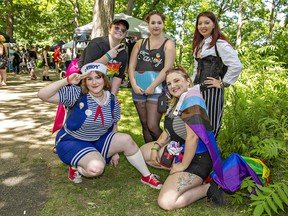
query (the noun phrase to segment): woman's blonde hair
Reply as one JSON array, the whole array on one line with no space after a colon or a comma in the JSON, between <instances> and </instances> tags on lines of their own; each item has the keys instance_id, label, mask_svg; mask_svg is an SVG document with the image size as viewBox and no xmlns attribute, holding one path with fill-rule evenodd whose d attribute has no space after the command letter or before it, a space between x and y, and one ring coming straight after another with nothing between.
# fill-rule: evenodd
<instances>
[{"instance_id":1,"label":"woman's blonde hair","mask_svg":"<svg viewBox=\"0 0 288 216\"><path fill-rule=\"evenodd\" d=\"M193 83L189 75L185 69L180 65L178 66L176 66L172 68L167 71L166 72L166 79L169 74L176 73L182 76L185 80L189 81L189 87L192 87L193 85ZM172 107L174 107L177 103L179 99L180 98L177 98L173 96L172 97L169 102L169 106Z\"/></svg>"},{"instance_id":2,"label":"woman's blonde hair","mask_svg":"<svg viewBox=\"0 0 288 216\"><path fill-rule=\"evenodd\" d=\"M103 72L95 71L97 75L98 75L104 79L104 85L103 89L106 90L110 91L111 89L111 84L107 76L102 73ZM81 84L82 92L83 94L87 94L89 91L89 89L87 87L87 82L86 84L87 77L83 79Z\"/></svg>"}]
</instances>

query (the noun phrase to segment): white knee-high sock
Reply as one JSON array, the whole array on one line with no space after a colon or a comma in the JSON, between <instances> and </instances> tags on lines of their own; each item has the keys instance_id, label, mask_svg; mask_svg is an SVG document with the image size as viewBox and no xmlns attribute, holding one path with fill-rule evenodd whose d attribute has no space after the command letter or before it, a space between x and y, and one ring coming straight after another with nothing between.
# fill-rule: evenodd
<instances>
[{"instance_id":1,"label":"white knee-high sock","mask_svg":"<svg viewBox=\"0 0 288 216\"><path fill-rule=\"evenodd\" d=\"M141 173L143 177L150 175L151 173L148 169L147 165L146 164L142 154L140 150L140 148L135 154L130 156L126 156L127 159L130 163L131 164Z\"/></svg>"}]
</instances>

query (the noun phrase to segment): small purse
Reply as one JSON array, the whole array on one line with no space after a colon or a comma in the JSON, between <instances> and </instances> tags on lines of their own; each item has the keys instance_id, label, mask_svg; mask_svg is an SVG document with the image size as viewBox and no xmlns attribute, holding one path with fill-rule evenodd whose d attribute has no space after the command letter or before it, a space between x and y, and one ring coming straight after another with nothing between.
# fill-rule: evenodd
<instances>
[{"instance_id":1,"label":"small purse","mask_svg":"<svg viewBox=\"0 0 288 216\"><path fill-rule=\"evenodd\" d=\"M162 92L158 98L157 107L158 114L159 113L166 113L168 105L167 103L167 99L166 94L163 90Z\"/></svg>"},{"instance_id":2,"label":"small purse","mask_svg":"<svg viewBox=\"0 0 288 216\"><path fill-rule=\"evenodd\" d=\"M167 148L167 144L164 149L163 153L161 157L160 162L161 165L166 167L169 168L171 167L175 156L169 153L168 149Z\"/></svg>"}]
</instances>

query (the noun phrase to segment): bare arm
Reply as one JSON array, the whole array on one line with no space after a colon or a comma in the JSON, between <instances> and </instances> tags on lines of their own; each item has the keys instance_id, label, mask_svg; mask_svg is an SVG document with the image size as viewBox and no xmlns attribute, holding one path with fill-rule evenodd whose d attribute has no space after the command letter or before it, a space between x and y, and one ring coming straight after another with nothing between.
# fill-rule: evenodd
<instances>
[{"instance_id":1,"label":"bare arm","mask_svg":"<svg viewBox=\"0 0 288 216\"><path fill-rule=\"evenodd\" d=\"M58 104L60 99L59 96L58 92L62 87L68 85L66 84L77 84L85 77L75 73L73 74L72 74L66 79L59 80L50 84L47 86L39 90L38 94L37 95L40 99L46 102L52 103L54 104ZM68 82L69 79L69 83Z\"/></svg>"},{"instance_id":2,"label":"bare arm","mask_svg":"<svg viewBox=\"0 0 288 216\"><path fill-rule=\"evenodd\" d=\"M137 56L143 39L142 40L138 40L136 44L135 44L131 53L130 58L128 72L130 82L133 89L136 94L142 94L141 88L137 85L134 75L134 72L136 68L137 62Z\"/></svg>"},{"instance_id":3,"label":"bare arm","mask_svg":"<svg viewBox=\"0 0 288 216\"><path fill-rule=\"evenodd\" d=\"M170 138L169 134L165 131L163 131L157 140L153 145L151 150L150 151L150 157L152 162L156 164L154 165L160 166L160 158L163 153L164 149L164 148L170 140Z\"/></svg>"}]
</instances>

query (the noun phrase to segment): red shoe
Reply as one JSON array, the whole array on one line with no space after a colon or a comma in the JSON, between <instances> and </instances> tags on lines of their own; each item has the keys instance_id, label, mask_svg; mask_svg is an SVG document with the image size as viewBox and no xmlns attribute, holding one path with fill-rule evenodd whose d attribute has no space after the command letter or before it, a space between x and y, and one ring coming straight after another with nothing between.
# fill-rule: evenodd
<instances>
[{"instance_id":1,"label":"red shoe","mask_svg":"<svg viewBox=\"0 0 288 216\"><path fill-rule=\"evenodd\" d=\"M162 185L162 183L156 178L158 177L159 179L159 177L153 174L149 174L151 175L145 177L143 176L142 175L141 182L155 189L161 189Z\"/></svg>"},{"instance_id":2,"label":"red shoe","mask_svg":"<svg viewBox=\"0 0 288 216\"><path fill-rule=\"evenodd\" d=\"M71 166L69 166L68 169L68 178L75 183L81 183L82 181L81 175L77 170L77 169Z\"/></svg>"}]
</instances>

